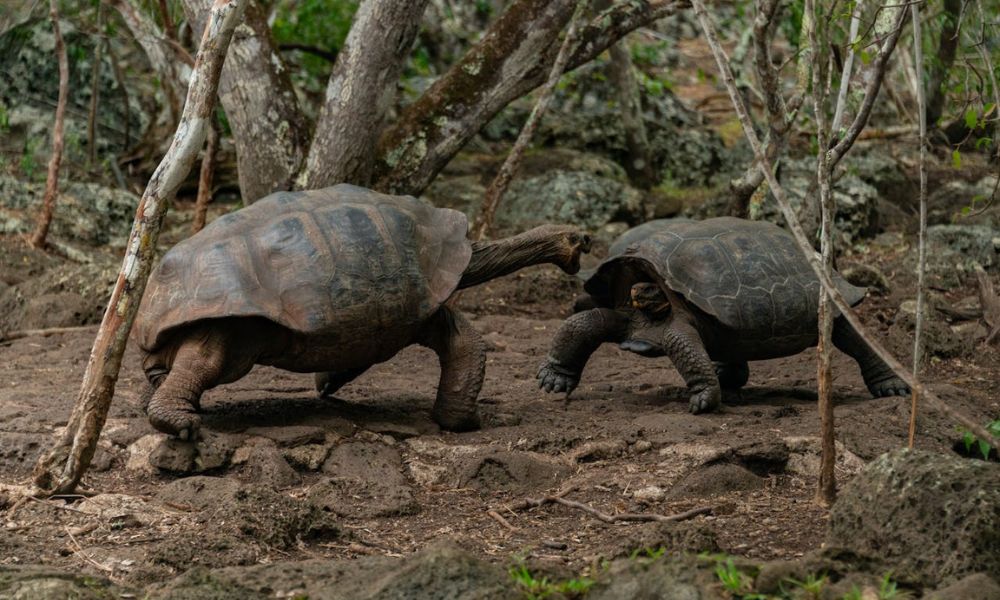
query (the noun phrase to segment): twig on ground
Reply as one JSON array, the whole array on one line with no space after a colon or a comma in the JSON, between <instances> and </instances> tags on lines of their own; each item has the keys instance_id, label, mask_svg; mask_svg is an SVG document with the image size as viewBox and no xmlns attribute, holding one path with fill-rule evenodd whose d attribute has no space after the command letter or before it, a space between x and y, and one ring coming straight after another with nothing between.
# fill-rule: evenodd
<instances>
[{"instance_id":1,"label":"twig on ground","mask_svg":"<svg viewBox=\"0 0 1000 600\"><path fill-rule=\"evenodd\" d=\"M550 495L540 498L526 498L510 508L517 510L538 507L548 504L558 504L583 511L606 523L625 522L673 522L685 520L704 514L711 514L713 507L700 507L672 515L664 515L648 513L622 513L613 515L605 513L584 503L566 499L561 495Z\"/></svg>"},{"instance_id":2,"label":"twig on ground","mask_svg":"<svg viewBox=\"0 0 1000 600\"><path fill-rule=\"evenodd\" d=\"M56 334L70 333L93 330L97 328L97 325L86 325L82 326L60 327L41 329L18 330L5 333L0 332L0 342L5 342L32 336L46 336Z\"/></svg>"},{"instance_id":3,"label":"twig on ground","mask_svg":"<svg viewBox=\"0 0 1000 600\"><path fill-rule=\"evenodd\" d=\"M765 172L768 183L790 230L817 277L844 317L867 344L892 370L901 379L912 388L923 385L908 370L869 333L852 308L825 272L804 231L796 213L792 208L782 186L772 172L772 165L767 159L743 101L736 87L726 54L722 48L702 0L691 0L696 15L712 51L746 137ZM955 409L951 405L929 390L922 388L921 395L945 414L965 427L982 440L1000 447L1000 441L976 421ZM898 38L898 30L894 35Z\"/></svg>"},{"instance_id":4,"label":"twig on ground","mask_svg":"<svg viewBox=\"0 0 1000 600\"><path fill-rule=\"evenodd\" d=\"M113 568L107 566L97 562L87 555L84 551L82 547L78 542L73 534L68 527L64 528L74 548L74 554L101 571L109 574L109 576L115 572Z\"/></svg>"},{"instance_id":5,"label":"twig on ground","mask_svg":"<svg viewBox=\"0 0 1000 600\"><path fill-rule=\"evenodd\" d=\"M501 525L513 533L517 529L509 523L505 518L496 511L491 509L487 511L487 515L496 521Z\"/></svg>"}]
</instances>

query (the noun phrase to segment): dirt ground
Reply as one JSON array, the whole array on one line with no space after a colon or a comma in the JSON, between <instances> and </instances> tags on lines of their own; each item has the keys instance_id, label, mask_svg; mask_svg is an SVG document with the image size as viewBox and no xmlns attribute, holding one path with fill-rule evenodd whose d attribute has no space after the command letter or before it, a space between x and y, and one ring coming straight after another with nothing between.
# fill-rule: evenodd
<instances>
[{"instance_id":1,"label":"dirt ground","mask_svg":"<svg viewBox=\"0 0 1000 600\"><path fill-rule=\"evenodd\" d=\"M814 353L752 364L750 385L715 414L690 415L683 382L666 359L644 359L606 344L594 355L575 394L568 400L539 391L533 377L562 318L568 315L579 283L555 270L537 267L464 293L458 302L490 345L481 400L484 429L460 434L441 432L429 417L439 373L434 354L413 346L342 389L334 400L316 399L311 376L258 367L244 380L209 391L203 400L204 438L193 452L154 434L137 403L143 380L134 348L128 352L94 468L84 479L86 496L18 504L0 486L0 564L43 564L136 586L162 582L195 566L220 567L322 557L401 556L448 537L478 555L505 565L524 559L559 573L584 574L600 560L664 546L692 552L718 551L759 560L796 557L821 546L829 513L814 502L817 421ZM0 483L8 486L27 482L35 460L67 419L87 361L94 330L0 342ZM906 445L909 398L870 399L854 362L838 353L834 361L838 438L842 444L838 475L843 482L877 454ZM971 345L959 358L931 361L926 379L959 409L983 421L1000 413L996 351ZM638 512L668 515L706 506L712 510L670 530L639 523L605 523L577 509L553 505L514 510L521 500L567 490L565 497L611 513ZM867 298L861 314L882 336L900 335L891 326L900 298L907 297L909 282L891 281L893 292ZM935 411L922 411L916 446L948 452L960 436L954 424ZM910 342L904 336L890 341L902 349ZM974 293L971 288L952 292L955 299ZM510 528L488 514L492 510L504 517Z\"/></svg>"}]
</instances>

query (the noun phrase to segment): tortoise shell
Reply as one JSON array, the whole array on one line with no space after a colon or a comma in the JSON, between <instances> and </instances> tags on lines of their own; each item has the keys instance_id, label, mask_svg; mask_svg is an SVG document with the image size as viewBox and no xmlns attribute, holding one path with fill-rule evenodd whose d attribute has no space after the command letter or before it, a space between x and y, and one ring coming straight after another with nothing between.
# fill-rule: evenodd
<instances>
[{"instance_id":1,"label":"tortoise shell","mask_svg":"<svg viewBox=\"0 0 1000 600\"><path fill-rule=\"evenodd\" d=\"M656 280L729 328L753 340L814 334L821 284L791 234L772 223L722 217L705 220L667 219L651 221L628 231L612 244L609 255L586 281L585 288L599 306L617 307L627 303L629 287L639 279ZM835 272L834 281L849 303L854 306L864 298L866 290L852 285Z\"/></svg>"},{"instance_id":2,"label":"tortoise shell","mask_svg":"<svg viewBox=\"0 0 1000 600\"><path fill-rule=\"evenodd\" d=\"M466 216L458 211L435 208L409 196L389 196L347 184L303 192L278 192L236 212L220 217L201 231L170 249L151 275L136 324L139 345L149 353L162 346L174 329L200 320L233 317L262 317L307 336L338 336L348 340L347 331L362 333L370 340L405 337L428 318L453 293L471 257Z\"/></svg>"}]
</instances>

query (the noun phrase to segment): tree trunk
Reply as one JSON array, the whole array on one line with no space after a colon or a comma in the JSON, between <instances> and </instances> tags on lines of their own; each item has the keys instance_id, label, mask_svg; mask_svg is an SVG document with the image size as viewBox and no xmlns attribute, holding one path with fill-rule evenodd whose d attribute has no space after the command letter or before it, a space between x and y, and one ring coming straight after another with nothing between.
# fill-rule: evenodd
<instances>
[{"instance_id":1,"label":"tree trunk","mask_svg":"<svg viewBox=\"0 0 1000 600\"><path fill-rule=\"evenodd\" d=\"M203 229L206 223L207 206L212 200L215 161L219 143L220 134L218 120L214 114L210 117L210 127L199 173L199 182L191 233L196 233Z\"/></svg>"},{"instance_id":2,"label":"tree trunk","mask_svg":"<svg viewBox=\"0 0 1000 600\"><path fill-rule=\"evenodd\" d=\"M942 13L939 17L941 25L937 57L929 66L926 109L926 123L931 127L937 127L939 120L942 116L947 93L945 86L949 72L954 62L959 42L957 34L962 4L962 0L944 0Z\"/></svg>"},{"instance_id":3,"label":"tree trunk","mask_svg":"<svg viewBox=\"0 0 1000 600\"><path fill-rule=\"evenodd\" d=\"M456 153L491 119L506 105L543 84L559 49L558 35L571 16L575 3L571 0L515 0L491 26L476 45L415 102L405 109L396 123L381 135L374 176L375 188L386 192L419 194ZM582 28L570 53L569 70L591 60L630 32L677 10L682 5L679 0L620 2L598 15Z\"/></svg>"},{"instance_id":4,"label":"tree trunk","mask_svg":"<svg viewBox=\"0 0 1000 600\"><path fill-rule=\"evenodd\" d=\"M610 61L606 70L608 78L616 92L618 108L620 113L625 134L625 140L628 156L624 166L631 181L640 189L649 189L656 185L658 178L652 164L647 134L642 114L640 90L627 44L623 39L609 48Z\"/></svg>"},{"instance_id":5,"label":"tree trunk","mask_svg":"<svg viewBox=\"0 0 1000 600\"><path fill-rule=\"evenodd\" d=\"M215 102L220 74L231 38L247 0L215 0L190 81L187 100L170 148L153 175L140 201L121 270L93 346L79 395L67 425L53 449L39 460L34 469L34 480L41 493L69 493L75 488L91 460L112 399L129 333L140 303L154 259L159 232L168 206L191 168L204 141Z\"/></svg>"},{"instance_id":6,"label":"tree trunk","mask_svg":"<svg viewBox=\"0 0 1000 600\"><path fill-rule=\"evenodd\" d=\"M88 167L92 169L96 158L97 110L99 104L100 78L100 71L102 63L102 56L106 41L104 37L104 18L105 4L100 2L97 9L97 28L98 34L95 41L91 77L91 95L88 112L87 129Z\"/></svg>"},{"instance_id":7,"label":"tree trunk","mask_svg":"<svg viewBox=\"0 0 1000 600\"><path fill-rule=\"evenodd\" d=\"M58 97L52 136L53 142L51 154L48 166L46 184L41 211L30 244L36 248L44 248L53 216L55 203L58 192L58 179L64 144L64 124L68 93L69 66L66 47L61 33L57 0L50 0L50 18L52 22L59 69L59 84Z\"/></svg>"},{"instance_id":8,"label":"tree trunk","mask_svg":"<svg viewBox=\"0 0 1000 600\"><path fill-rule=\"evenodd\" d=\"M400 2L392 0L365 0L358 9L344 46L339 53L327 87L325 103L320 114L303 173L298 182L298 187L306 189L323 187L343 182L366 186L370 183L378 139L384 125L384 118L394 99L398 80L419 28L427 0Z\"/></svg>"},{"instance_id":9,"label":"tree trunk","mask_svg":"<svg viewBox=\"0 0 1000 600\"><path fill-rule=\"evenodd\" d=\"M275 191L292 189L296 175L303 164L309 137L310 125L301 111L284 62L273 41L264 11L257 1L251 0L247 6L244 21L235 33L219 86L219 97L231 127L236 150L240 188L244 204L249 204ZM202 31L210 0L184 0L184 10L197 36Z\"/></svg>"}]
</instances>

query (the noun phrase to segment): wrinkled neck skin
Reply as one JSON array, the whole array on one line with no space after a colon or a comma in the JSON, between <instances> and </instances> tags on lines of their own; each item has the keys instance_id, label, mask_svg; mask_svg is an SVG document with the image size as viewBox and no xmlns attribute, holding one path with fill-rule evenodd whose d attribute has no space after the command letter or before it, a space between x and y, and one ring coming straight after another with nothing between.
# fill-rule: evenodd
<instances>
[{"instance_id":1,"label":"wrinkled neck skin","mask_svg":"<svg viewBox=\"0 0 1000 600\"><path fill-rule=\"evenodd\" d=\"M459 284L459 289L474 286L532 265L550 263L567 270L567 253L563 235L545 235L535 229L515 236L498 240L482 241L473 242L472 247L473 254Z\"/></svg>"}]
</instances>

